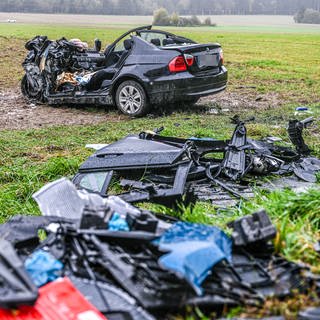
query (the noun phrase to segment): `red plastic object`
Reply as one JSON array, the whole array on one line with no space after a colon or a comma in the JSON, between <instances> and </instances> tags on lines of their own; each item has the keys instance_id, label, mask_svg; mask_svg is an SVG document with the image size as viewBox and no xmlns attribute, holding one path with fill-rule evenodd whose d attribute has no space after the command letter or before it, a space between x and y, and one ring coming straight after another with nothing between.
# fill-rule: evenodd
<instances>
[{"instance_id":1,"label":"red plastic object","mask_svg":"<svg viewBox=\"0 0 320 320\"><path fill-rule=\"evenodd\" d=\"M89 303L81 293L76 289L68 278L62 278L48 284L39 289L39 297L33 307L25 306L21 307L17 310L0 310L0 319L3 320L107 320L93 305Z\"/></svg>"},{"instance_id":2,"label":"red plastic object","mask_svg":"<svg viewBox=\"0 0 320 320\"><path fill-rule=\"evenodd\" d=\"M187 68L184 57L182 56L178 56L176 57L170 61L169 66L169 71L173 73L174 72L179 72L186 71L187 69Z\"/></svg>"}]
</instances>

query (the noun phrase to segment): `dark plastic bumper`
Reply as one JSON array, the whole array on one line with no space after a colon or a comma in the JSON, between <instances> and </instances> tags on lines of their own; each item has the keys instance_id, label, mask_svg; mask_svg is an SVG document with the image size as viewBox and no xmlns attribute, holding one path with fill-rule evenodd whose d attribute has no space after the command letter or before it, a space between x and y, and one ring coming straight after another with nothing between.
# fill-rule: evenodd
<instances>
[{"instance_id":1,"label":"dark plastic bumper","mask_svg":"<svg viewBox=\"0 0 320 320\"><path fill-rule=\"evenodd\" d=\"M211 95L222 91L226 88L228 75L227 69L225 67L221 67L219 73L209 73L200 75L192 75L191 73L187 72L178 73L163 77L158 78L154 80L146 82L145 85L151 104L162 104L166 102L171 102L175 101L188 100L189 98L205 96Z\"/></svg>"}]
</instances>

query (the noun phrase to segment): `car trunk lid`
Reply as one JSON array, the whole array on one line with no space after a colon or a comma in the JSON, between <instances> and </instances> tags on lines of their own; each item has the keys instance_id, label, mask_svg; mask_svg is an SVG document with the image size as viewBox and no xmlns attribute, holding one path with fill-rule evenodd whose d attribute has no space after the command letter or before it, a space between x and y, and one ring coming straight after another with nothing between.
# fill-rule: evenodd
<instances>
[{"instance_id":1,"label":"car trunk lid","mask_svg":"<svg viewBox=\"0 0 320 320\"><path fill-rule=\"evenodd\" d=\"M188 55L192 55L194 58L194 63L187 69L192 73L196 74L206 72L211 72L215 71L219 72L219 67L223 64L222 51L221 46L216 43L213 44L195 44L180 46L171 46L161 47L161 49L168 50L174 50L178 51L185 56Z\"/></svg>"}]
</instances>

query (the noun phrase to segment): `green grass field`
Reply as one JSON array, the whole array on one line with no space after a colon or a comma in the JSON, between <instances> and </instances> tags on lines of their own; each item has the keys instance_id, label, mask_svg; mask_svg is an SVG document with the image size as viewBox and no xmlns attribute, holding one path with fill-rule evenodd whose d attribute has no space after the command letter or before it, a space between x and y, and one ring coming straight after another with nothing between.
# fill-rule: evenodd
<instances>
[{"instance_id":1,"label":"green grass field","mask_svg":"<svg viewBox=\"0 0 320 320\"><path fill-rule=\"evenodd\" d=\"M244 32L242 28L226 28L202 27L200 28L170 28L169 30L202 42L219 42L223 46L226 63L230 72L229 87L243 85L256 86L258 92L279 92L285 100L296 102L319 102L320 94L320 32L307 34L274 32L274 28L247 27ZM68 38L79 38L92 44L94 38L100 38L105 45L111 42L125 31L128 27L116 28L109 27L101 28L60 26L42 25L0 24L0 47L6 51L1 53L0 69L4 71L1 76L0 86L13 86L21 78L22 70L20 65L25 53L23 45L25 41L38 34L46 35L50 38L55 39L64 36Z\"/></svg>"},{"instance_id":2,"label":"green grass field","mask_svg":"<svg viewBox=\"0 0 320 320\"><path fill-rule=\"evenodd\" d=\"M137 133L143 130L164 126L165 130L164 134L185 137L192 136L222 138L228 138L234 129L228 120L234 113L214 115L200 112L196 113L178 111L168 116L138 119L127 119L123 121L111 121L97 125L85 126L67 126L48 128L8 131L0 131L0 223L16 213L39 214L37 207L31 198L32 194L45 183L63 176L72 176L91 151L84 148L85 143L110 143L130 133ZM311 107L316 117L320 117L320 34L316 33L273 32L273 29L262 29L239 30L232 28L169 29L200 42L220 42L223 46L226 66L229 70L229 90L234 91L240 86L254 86L257 95L261 93L273 94L275 91L281 97L282 107L272 106L266 110L248 110L240 114L244 118L254 115L257 120L253 123L248 124L248 134L255 139L271 135L281 136L287 142L285 126L288 120L293 117L294 109L298 104L306 104ZM281 233L275 243L277 251L292 260L309 264L314 271L320 272L319 259L313 249L314 242L320 238L320 189L316 189L297 195L289 190L279 192L265 193L257 192L256 197L248 202L243 201L236 207L229 208L223 213L208 203L199 202L192 214L187 208L183 218L189 221L217 224L224 228L228 221L262 207L266 208ZM0 88L5 89L17 86L22 74L21 63L25 54L23 46L26 40L38 34L47 34L50 38L75 37L92 43L94 38L98 37L107 45L127 28L78 28L63 26L39 25L0 24ZM297 296L294 301L290 300L279 303L272 303L272 314L284 314L291 319L299 307L320 302ZM320 128L318 120L306 134L306 140L314 150L314 155L320 156ZM152 205L152 209L164 212L164 208Z\"/></svg>"}]
</instances>

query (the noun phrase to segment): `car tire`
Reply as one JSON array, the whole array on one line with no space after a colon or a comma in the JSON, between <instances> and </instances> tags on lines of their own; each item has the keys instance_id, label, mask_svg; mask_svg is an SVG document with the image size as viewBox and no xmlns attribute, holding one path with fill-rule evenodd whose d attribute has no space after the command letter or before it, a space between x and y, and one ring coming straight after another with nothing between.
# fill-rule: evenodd
<instances>
[{"instance_id":1,"label":"car tire","mask_svg":"<svg viewBox=\"0 0 320 320\"><path fill-rule=\"evenodd\" d=\"M116 91L115 97L115 101L118 108L122 113L128 115L132 117L139 117L145 115L149 109L149 105L146 93L142 86L137 82L133 80L129 80L121 83Z\"/></svg>"},{"instance_id":2,"label":"car tire","mask_svg":"<svg viewBox=\"0 0 320 320\"><path fill-rule=\"evenodd\" d=\"M42 90L39 88L36 89L38 90L31 90L34 88L30 88L27 77L26 73L22 78L21 83L21 91L24 96L30 99L41 101L42 95Z\"/></svg>"}]
</instances>

